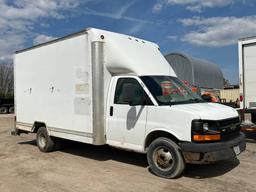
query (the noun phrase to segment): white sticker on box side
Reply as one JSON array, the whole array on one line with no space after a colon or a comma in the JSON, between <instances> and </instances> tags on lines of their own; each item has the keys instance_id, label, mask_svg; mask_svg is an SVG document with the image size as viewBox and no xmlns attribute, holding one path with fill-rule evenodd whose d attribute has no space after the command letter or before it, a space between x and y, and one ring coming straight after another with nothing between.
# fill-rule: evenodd
<instances>
[{"instance_id":1,"label":"white sticker on box side","mask_svg":"<svg viewBox=\"0 0 256 192\"><path fill-rule=\"evenodd\" d=\"M75 70L75 83L74 87L75 91L75 94L89 94L89 77L90 79L88 69L83 67L76 67Z\"/></svg>"},{"instance_id":2,"label":"white sticker on box side","mask_svg":"<svg viewBox=\"0 0 256 192\"><path fill-rule=\"evenodd\" d=\"M80 67L76 67L75 70L76 83L88 83L89 79L89 74L88 69Z\"/></svg>"},{"instance_id":3,"label":"white sticker on box side","mask_svg":"<svg viewBox=\"0 0 256 192\"><path fill-rule=\"evenodd\" d=\"M79 97L75 97L74 100L74 113L80 115L90 115L91 108L90 103L91 103L89 98Z\"/></svg>"},{"instance_id":4,"label":"white sticker on box side","mask_svg":"<svg viewBox=\"0 0 256 192\"><path fill-rule=\"evenodd\" d=\"M76 84L75 87L75 93L78 94L88 94L89 92L89 85L87 84Z\"/></svg>"}]
</instances>

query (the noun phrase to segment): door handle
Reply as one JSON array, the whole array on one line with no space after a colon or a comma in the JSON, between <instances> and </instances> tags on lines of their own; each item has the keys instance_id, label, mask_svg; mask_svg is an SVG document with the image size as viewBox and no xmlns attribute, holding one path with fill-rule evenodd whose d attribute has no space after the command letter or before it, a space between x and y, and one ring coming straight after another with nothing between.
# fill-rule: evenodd
<instances>
[{"instance_id":1,"label":"door handle","mask_svg":"<svg viewBox=\"0 0 256 192\"><path fill-rule=\"evenodd\" d=\"M110 106L110 116L113 116L113 106Z\"/></svg>"}]
</instances>

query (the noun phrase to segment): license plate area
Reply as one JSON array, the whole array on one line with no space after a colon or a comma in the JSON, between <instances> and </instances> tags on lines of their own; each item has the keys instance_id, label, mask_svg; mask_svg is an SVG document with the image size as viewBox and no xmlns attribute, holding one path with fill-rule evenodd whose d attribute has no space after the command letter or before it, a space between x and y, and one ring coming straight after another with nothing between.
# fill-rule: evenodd
<instances>
[{"instance_id":1,"label":"license plate area","mask_svg":"<svg viewBox=\"0 0 256 192\"><path fill-rule=\"evenodd\" d=\"M239 145L235 146L234 145L233 150L236 155L239 155L241 152Z\"/></svg>"}]
</instances>

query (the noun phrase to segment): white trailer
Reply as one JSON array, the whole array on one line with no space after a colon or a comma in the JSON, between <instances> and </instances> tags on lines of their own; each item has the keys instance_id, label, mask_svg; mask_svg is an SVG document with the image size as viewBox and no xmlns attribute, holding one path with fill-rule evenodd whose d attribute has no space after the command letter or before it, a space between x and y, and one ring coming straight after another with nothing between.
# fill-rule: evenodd
<instances>
[{"instance_id":1,"label":"white trailer","mask_svg":"<svg viewBox=\"0 0 256 192\"><path fill-rule=\"evenodd\" d=\"M238 44L239 64L240 89L240 108L242 109L242 113L247 113L251 114L251 121L256 124L256 37L250 37L248 38L244 38L239 40Z\"/></svg>"},{"instance_id":2,"label":"white trailer","mask_svg":"<svg viewBox=\"0 0 256 192\"><path fill-rule=\"evenodd\" d=\"M12 132L15 136L21 133L37 133L37 145L42 152L47 152L55 150L62 138L97 145L103 145L107 144L111 146L147 154L148 163L152 171L161 177L174 178L179 176L183 171L187 162L205 163L234 158L245 149L244 135L240 131L240 124L237 111L221 104L207 103L197 96L177 78L173 70L162 55L157 45L147 41L121 34L90 28L75 34L16 52L15 57L15 93L16 127Z\"/></svg>"}]
</instances>

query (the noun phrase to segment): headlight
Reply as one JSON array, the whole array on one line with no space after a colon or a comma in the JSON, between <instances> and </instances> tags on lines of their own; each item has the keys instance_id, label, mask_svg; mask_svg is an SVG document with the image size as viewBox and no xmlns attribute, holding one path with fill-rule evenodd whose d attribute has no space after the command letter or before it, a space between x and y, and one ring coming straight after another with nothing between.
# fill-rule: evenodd
<instances>
[{"instance_id":1,"label":"headlight","mask_svg":"<svg viewBox=\"0 0 256 192\"><path fill-rule=\"evenodd\" d=\"M203 128L204 132L207 132L209 129L209 124L207 123L203 123Z\"/></svg>"},{"instance_id":2,"label":"headlight","mask_svg":"<svg viewBox=\"0 0 256 192\"><path fill-rule=\"evenodd\" d=\"M199 133L203 134L204 130L203 132L203 122L200 120L193 120L192 123L192 133Z\"/></svg>"},{"instance_id":3,"label":"headlight","mask_svg":"<svg viewBox=\"0 0 256 192\"><path fill-rule=\"evenodd\" d=\"M194 120L192 121L191 134L192 140L197 142L212 141L216 141L221 139L221 136L219 131L211 130L209 123L205 122L201 120Z\"/></svg>"}]
</instances>

